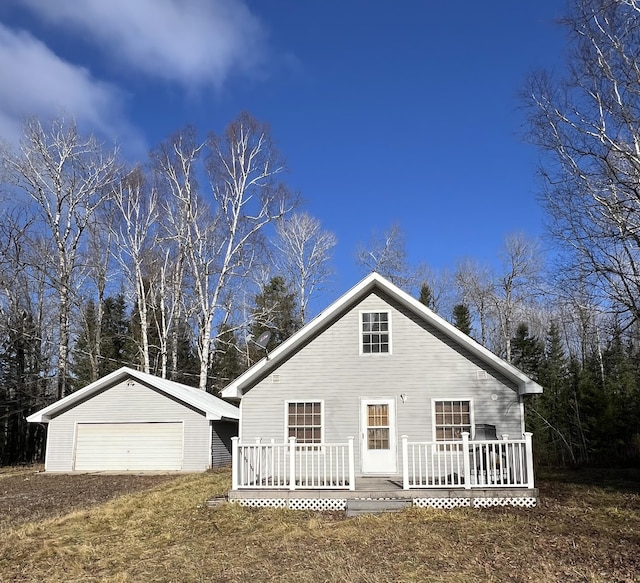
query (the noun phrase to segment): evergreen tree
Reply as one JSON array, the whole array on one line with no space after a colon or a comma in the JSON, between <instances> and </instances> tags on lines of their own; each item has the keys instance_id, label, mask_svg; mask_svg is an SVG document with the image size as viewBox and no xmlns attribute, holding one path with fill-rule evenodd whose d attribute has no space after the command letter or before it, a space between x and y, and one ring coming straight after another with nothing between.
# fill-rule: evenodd
<instances>
[{"instance_id":1,"label":"evergreen tree","mask_svg":"<svg viewBox=\"0 0 640 583\"><path fill-rule=\"evenodd\" d=\"M513 364L533 379L537 380L539 370L543 355L543 347L540 341L536 337L530 336L528 324L522 323L517 326L515 337L511 339L512 361Z\"/></svg>"},{"instance_id":2,"label":"evergreen tree","mask_svg":"<svg viewBox=\"0 0 640 583\"><path fill-rule=\"evenodd\" d=\"M83 329L77 338L72 352L73 356L70 368L71 378L69 384L70 393L98 379L99 375L98 370L98 356L95 352L97 323L97 318L95 302L91 299L81 309Z\"/></svg>"},{"instance_id":3,"label":"evergreen tree","mask_svg":"<svg viewBox=\"0 0 640 583\"><path fill-rule=\"evenodd\" d=\"M425 282L423 282L420 289L419 300L422 304L433 310L434 308L434 299L433 294L429 285Z\"/></svg>"},{"instance_id":4,"label":"evergreen tree","mask_svg":"<svg viewBox=\"0 0 640 583\"><path fill-rule=\"evenodd\" d=\"M84 329L77 339L74 349L74 358L71 368L72 377L70 385L74 391L123 366L133 366L137 360L135 346L131 334L131 323L127 316L125 299L123 293L105 298L103 305L103 315L100 330L100 355L95 353L97 323L95 302L89 300L83 310Z\"/></svg>"},{"instance_id":5,"label":"evergreen tree","mask_svg":"<svg viewBox=\"0 0 640 583\"><path fill-rule=\"evenodd\" d=\"M135 350L131 335L130 322L126 312L126 305L123 293L116 296L105 298L101 337L102 341L102 354L103 358L99 368L101 377L123 366L130 366L134 362Z\"/></svg>"},{"instance_id":6,"label":"evergreen tree","mask_svg":"<svg viewBox=\"0 0 640 583\"><path fill-rule=\"evenodd\" d=\"M569 461L574 464L580 455L581 430L578 403L573 389L568 360L561 340L558 325L552 322L547 333L543 357L538 369L538 381L544 388L544 393L533 397L530 403L527 422L530 429L536 433L536 447L539 459L544 463L549 463L565 465Z\"/></svg>"},{"instance_id":7,"label":"evergreen tree","mask_svg":"<svg viewBox=\"0 0 640 583\"><path fill-rule=\"evenodd\" d=\"M240 348L238 339L234 329L227 325L223 325L219 328L215 343L215 350L212 361L212 374L213 380L211 392L218 392L243 372L247 367L247 362L243 352Z\"/></svg>"},{"instance_id":8,"label":"evergreen tree","mask_svg":"<svg viewBox=\"0 0 640 583\"><path fill-rule=\"evenodd\" d=\"M199 362L192 335L187 322L183 320L179 320L176 324L177 336L177 370L176 374L172 375L172 380L191 386L198 387L199 377Z\"/></svg>"},{"instance_id":9,"label":"evergreen tree","mask_svg":"<svg viewBox=\"0 0 640 583\"><path fill-rule=\"evenodd\" d=\"M465 304L458 304L454 306L453 311L454 326L464 333L470 336L472 327L471 318L470 312L468 308Z\"/></svg>"},{"instance_id":10,"label":"evergreen tree","mask_svg":"<svg viewBox=\"0 0 640 583\"><path fill-rule=\"evenodd\" d=\"M602 354L603 382L599 398L594 399L598 407L592 407L590 413L589 439L594 462L601 464L624 463L635 457L635 462L640 461L640 452L633 452L632 436L640 434L638 373L637 359L633 355L630 345L624 340L621 330L617 326L608 345Z\"/></svg>"},{"instance_id":11,"label":"evergreen tree","mask_svg":"<svg viewBox=\"0 0 640 583\"><path fill-rule=\"evenodd\" d=\"M43 458L45 433L41 425L26 423L26 417L45 405L46 382L41 373L43 369L42 349L34 319L26 310L15 310L7 314L6 326L0 346L0 465L32 462Z\"/></svg>"},{"instance_id":12,"label":"evergreen tree","mask_svg":"<svg viewBox=\"0 0 640 583\"><path fill-rule=\"evenodd\" d=\"M266 330L272 333L266 348L268 352L280 344L294 333L301 327L301 323L297 317L297 310L294 293L290 291L284 279L279 276L274 276L255 298L255 304L252 315L252 323L250 327L250 333L255 340ZM264 352L253 344L249 350L251 363L255 362L264 356Z\"/></svg>"}]
</instances>

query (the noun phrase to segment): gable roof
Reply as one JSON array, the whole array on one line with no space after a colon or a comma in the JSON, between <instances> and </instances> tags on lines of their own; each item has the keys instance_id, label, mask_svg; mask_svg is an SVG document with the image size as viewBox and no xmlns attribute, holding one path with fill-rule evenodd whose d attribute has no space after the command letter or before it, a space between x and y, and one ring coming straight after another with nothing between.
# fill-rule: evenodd
<instances>
[{"instance_id":1,"label":"gable roof","mask_svg":"<svg viewBox=\"0 0 640 583\"><path fill-rule=\"evenodd\" d=\"M465 334L414 298L374 271L362 280L297 332L276 348L267 356L246 371L221 391L222 397L230 399L241 399L244 391L250 388L267 373L276 368L332 322L375 290L382 291L417 316L441 332L454 342L471 353L516 384L520 395L543 393L543 388L515 367L500 358Z\"/></svg>"},{"instance_id":2,"label":"gable roof","mask_svg":"<svg viewBox=\"0 0 640 583\"><path fill-rule=\"evenodd\" d=\"M98 380L27 417L27 421L34 422L46 423L57 413L70 408L90 398L127 378L132 378L151 386L161 392L205 413L207 419L214 420L239 420L239 411L237 407L202 390L135 370L128 367L122 367Z\"/></svg>"}]
</instances>

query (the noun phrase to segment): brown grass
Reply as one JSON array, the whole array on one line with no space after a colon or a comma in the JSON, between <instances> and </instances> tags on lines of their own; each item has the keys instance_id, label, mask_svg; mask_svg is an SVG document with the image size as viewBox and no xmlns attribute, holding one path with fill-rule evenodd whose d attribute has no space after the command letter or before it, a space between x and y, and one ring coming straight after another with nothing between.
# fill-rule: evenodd
<instances>
[{"instance_id":1,"label":"brown grass","mask_svg":"<svg viewBox=\"0 0 640 583\"><path fill-rule=\"evenodd\" d=\"M597 484L580 474L547 477L540 481L541 504L534 510L497 509L441 511L412 509L400 513L347 519L340 513L313 513L266 509L252 510L229 504L207 509L205 499L224 493L230 487L228 470L174 479L145 492L130 494L62 517L16 525L0 534L0 581L177 581L181 582L292 581L298 583L324 581L370 582L397 581L467 582L472 581L554 582L559 581L607 582L640 581L640 495L637 488L637 474L612 486L606 479Z\"/></svg>"},{"instance_id":2,"label":"brown grass","mask_svg":"<svg viewBox=\"0 0 640 583\"><path fill-rule=\"evenodd\" d=\"M110 475L92 474L70 475L54 475L44 473L42 466L27 466L25 467L4 467L0 469L0 532L22 523L42 520L68 514L73 510L95 506L121 495L147 489L172 479L172 475Z\"/></svg>"}]
</instances>

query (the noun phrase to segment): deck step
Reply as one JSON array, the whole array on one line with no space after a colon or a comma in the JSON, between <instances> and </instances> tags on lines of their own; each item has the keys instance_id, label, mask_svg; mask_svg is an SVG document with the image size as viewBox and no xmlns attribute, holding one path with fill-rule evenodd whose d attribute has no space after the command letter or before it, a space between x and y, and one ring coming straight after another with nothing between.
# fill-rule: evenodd
<instances>
[{"instance_id":1,"label":"deck step","mask_svg":"<svg viewBox=\"0 0 640 583\"><path fill-rule=\"evenodd\" d=\"M408 499L389 498L383 499L348 499L346 506L346 513L348 517L361 515L388 512L398 512L412 505L412 500Z\"/></svg>"}]
</instances>

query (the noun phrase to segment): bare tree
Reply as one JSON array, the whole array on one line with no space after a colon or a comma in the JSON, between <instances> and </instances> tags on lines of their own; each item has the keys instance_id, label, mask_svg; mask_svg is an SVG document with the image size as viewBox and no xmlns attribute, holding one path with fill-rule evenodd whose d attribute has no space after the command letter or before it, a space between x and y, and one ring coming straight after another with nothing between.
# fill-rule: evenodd
<instances>
[{"instance_id":1,"label":"bare tree","mask_svg":"<svg viewBox=\"0 0 640 583\"><path fill-rule=\"evenodd\" d=\"M247 278L250 273L259 252L263 227L283 217L294 208L297 201L284 184L278 181L278 175L284 171L284 164L273 143L269 126L259 122L247 113L243 113L229 124L223 136L211 134L207 142L208 153L206 166L215 205L215 222L206 224L206 231L212 235L203 240L204 230L190 241L189 252L196 292L201 308L199 334L199 345L201 365L199 387L205 389L211 349L211 332L227 286L233 285L234 280ZM215 260L213 265L210 260L211 253Z\"/></svg>"},{"instance_id":2,"label":"bare tree","mask_svg":"<svg viewBox=\"0 0 640 583\"><path fill-rule=\"evenodd\" d=\"M298 308L298 316L301 323L306 322L308 315L308 304L316 292L320 291L333 272L329 263L331 255L331 251L337 242L335 235L331 232L322 230L320 222L306 213L296 213L287 218L280 219L276 226L277 237L273 244L279 252L276 262L297 296Z\"/></svg>"},{"instance_id":3,"label":"bare tree","mask_svg":"<svg viewBox=\"0 0 640 583\"><path fill-rule=\"evenodd\" d=\"M562 22L569 33L571 49L567 76L559 79L545 73L532 75L524 92L524 101L529 111L529 137L545 154L541 171L544 182L543 201L549 214L551 232L569 253L569 261L583 273L594 275L601 294L611 310L626 312L631 322L640 318L640 66L640 4L635 0L571 0L568 15Z\"/></svg>"},{"instance_id":4,"label":"bare tree","mask_svg":"<svg viewBox=\"0 0 640 583\"><path fill-rule=\"evenodd\" d=\"M241 281L247 281L261 253L263 227L281 218L295 206L295 198L277 178L285 167L273 145L269 128L244 112L228 126L223 136L211 135L205 144L198 143L192 129L176 136L155 155L159 168L170 188L176 203L167 215L170 236L176 240L180 255L184 255L187 269L186 274L193 297L194 317L196 323L200 364L199 387L205 390L212 349L212 331L226 322L230 309L228 292ZM203 149L207 149L205 171L211 190L211 205L198 190L196 178L198 160Z\"/></svg>"},{"instance_id":5,"label":"bare tree","mask_svg":"<svg viewBox=\"0 0 640 583\"><path fill-rule=\"evenodd\" d=\"M91 217L108 191L117 171L116 151L106 153L94 136L84 137L79 135L75 123L60 119L54 120L46 130L37 118L33 118L24 125L24 137L18 154L7 156L5 160L14 183L30 196L56 248L57 262L56 269L49 272L51 284L57 293L59 306L58 331L57 392L59 399L66 394L69 353L71 296L84 234Z\"/></svg>"},{"instance_id":6,"label":"bare tree","mask_svg":"<svg viewBox=\"0 0 640 583\"><path fill-rule=\"evenodd\" d=\"M405 234L398 224L394 223L385 231L381 233L373 233L371 240L365 244L359 243L356 253L356 262L365 273L374 271L385 277L398 286L408 290L412 290L421 284L424 279L424 266L420 265L415 267L408 263L406 249Z\"/></svg>"},{"instance_id":7,"label":"bare tree","mask_svg":"<svg viewBox=\"0 0 640 583\"><path fill-rule=\"evenodd\" d=\"M438 271L421 264L419 272L421 279L421 296L423 292L431 295L427 304L431 309L437 313L442 314L450 313L452 308L452 296L451 292L452 284L452 274L446 269Z\"/></svg>"},{"instance_id":8,"label":"bare tree","mask_svg":"<svg viewBox=\"0 0 640 583\"><path fill-rule=\"evenodd\" d=\"M151 156L159 187L166 191L166 196L162 196L160 221L162 226L160 240L164 253L160 279L161 329L160 338L167 338L169 357L171 378L176 378L178 371L178 329L177 322L182 315L187 319L192 307L197 313L197 307L188 305L188 299L185 290L185 274L189 247L194 226L189 223L198 212L199 194L197 178L198 166L204 144L198 143L195 128L187 126L173 135L152 152ZM163 357L162 369L166 375L167 363Z\"/></svg>"},{"instance_id":9,"label":"bare tree","mask_svg":"<svg viewBox=\"0 0 640 583\"><path fill-rule=\"evenodd\" d=\"M501 348L504 353L506 361L511 363L511 341L518 323L517 317L527 303L533 299L538 293L538 279L541 272L540 253L537 243L521 234L516 234L506 237L504 248L501 254L502 264L501 272L496 276L494 283L494 293L492 298L498 323L498 328L501 341Z\"/></svg>"},{"instance_id":10,"label":"bare tree","mask_svg":"<svg viewBox=\"0 0 640 583\"><path fill-rule=\"evenodd\" d=\"M114 213L114 207L108 201L97 209L87 227L87 249L82 270L84 278L94 286L77 286L81 288L86 287L94 288L87 290L85 295L92 297L92 293L96 293L95 310L95 320L91 322L87 321L87 311L81 308L78 310L84 335L89 342L87 348L91 382L97 380L100 375L100 362L102 358L102 325L104 318L104 304L111 266ZM78 298L79 302L83 302L85 298Z\"/></svg>"},{"instance_id":11,"label":"bare tree","mask_svg":"<svg viewBox=\"0 0 640 583\"><path fill-rule=\"evenodd\" d=\"M141 335L140 351L142 356L143 372L150 373L149 329L150 324L149 309L149 278L153 271L145 266L153 252L156 235L156 225L158 218L157 191L152 187L147 189L144 176L140 168L135 168L116 185L113 197L120 216L120 220L115 230L116 249L115 256L126 277L135 291L135 304L140 321Z\"/></svg>"},{"instance_id":12,"label":"bare tree","mask_svg":"<svg viewBox=\"0 0 640 583\"><path fill-rule=\"evenodd\" d=\"M477 322L476 328L479 332L478 341L484 346L488 346L491 330L491 318L493 302L493 272L488 268L470 260L466 260L459 264L455 274L455 281L463 303L469 306L473 316Z\"/></svg>"}]
</instances>

